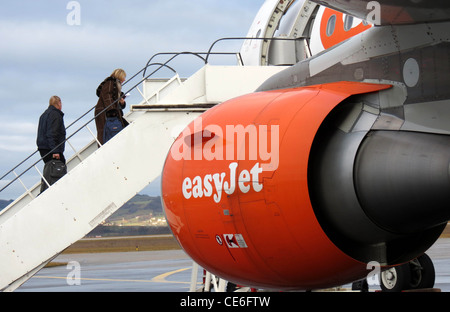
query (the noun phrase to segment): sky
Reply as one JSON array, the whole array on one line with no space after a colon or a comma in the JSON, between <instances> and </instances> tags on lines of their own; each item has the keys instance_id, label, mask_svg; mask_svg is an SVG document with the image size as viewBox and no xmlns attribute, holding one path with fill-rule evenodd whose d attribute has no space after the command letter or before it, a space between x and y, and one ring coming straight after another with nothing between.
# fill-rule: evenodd
<instances>
[{"instance_id":1,"label":"sky","mask_svg":"<svg viewBox=\"0 0 450 312\"><path fill-rule=\"evenodd\" d=\"M62 100L66 126L95 106L97 99L95 91L100 82L110 75L115 68L123 68L130 77L144 67L150 57L159 52L207 51L216 39L224 37L245 37L264 0L131 0L127 1L109 0L81 0L77 1L59 0L12 0L2 2L0 13L0 93L1 102L0 121L0 177L36 150L36 135L39 116L48 106L49 97L57 94ZM203 66L198 60L184 56L175 65L181 76L188 77ZM25 190L16 183L0 193L0 199L15 199ZM227 43L220 43L216 51L238 51L241 43L234 43L227 47ZM128 106L140 102L139 94L134 90L127 99ZM40 178L36 175L22 179L27 187L33 186ZM84 146L91 138L74 138L74 146ZM1 189L12 177L11 173L0 182ZM72 153L71 149L66 145L66 157ZM76 129L76 125L67 131L69 136ZM161 76L168 78L173 74L162 72ZM93 117L91 112L80 123ZM133 86L134 81L124 88ZM28 167L28 162L21 167Z\"/></svg>"}]
</instances>

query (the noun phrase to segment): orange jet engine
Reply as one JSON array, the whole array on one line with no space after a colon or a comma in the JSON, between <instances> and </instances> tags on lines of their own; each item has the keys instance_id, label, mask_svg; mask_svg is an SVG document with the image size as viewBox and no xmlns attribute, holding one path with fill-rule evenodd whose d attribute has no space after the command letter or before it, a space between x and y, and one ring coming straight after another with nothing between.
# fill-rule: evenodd
<instances>
[{"instance_id":1,"label":"orange jet engine","mask_svg":"<svg viewBox=\"0 0 450 312\"><path fill-rule=\"evenodd\" d=\"M328 116L344 101L353 95L370 94L391 88L387 85L352 82L338 82L321 85L253 93L233 99L213 107L190 124L175 141L167 157L162 176L162 198L167 220L176 239L189 256L202 267L221 278L238 284L261 288L287 290L306 290L337 286L364 278L371 271L366 267L375 249L362 256L363 252L380 243L359 241L359 237L349 238L347 234L340 234L339 221L334 222L328 213L322 216L311 197L309 176L313 145L322 143L315 142L317 133ZM415 253L423 252L440 233L429 239L430 243ZM397 244L402 241L395 237Z\"/></svg>"}]
</instances>

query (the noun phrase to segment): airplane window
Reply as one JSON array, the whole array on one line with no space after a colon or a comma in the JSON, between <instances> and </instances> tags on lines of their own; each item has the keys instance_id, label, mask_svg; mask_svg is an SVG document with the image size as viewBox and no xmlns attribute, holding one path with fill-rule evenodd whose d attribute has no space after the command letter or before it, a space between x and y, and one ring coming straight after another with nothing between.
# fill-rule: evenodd
<instances>
[{"instance_id":1,"label":"airplane window","mask_svg":"<svg viewBox=\"0 0 450 312\"><path fill-rule=\"evenodd\" d=\"M349 31L352 28L353 24L353 16L347 15L345 15L344 25L344 29L345 31Z\"/></svg>"},{"instance_id":2,"label":"airplane window","mask_svg":"<svg viewBox=\"0 0 450 312\"><path fill-rule=\"evenodd\" d=\"M329 37L330 36L334 33L336 22L336 15L333 14L329 19L327 25L326 31L326 35Z\"/></svg>"}]
</instances>

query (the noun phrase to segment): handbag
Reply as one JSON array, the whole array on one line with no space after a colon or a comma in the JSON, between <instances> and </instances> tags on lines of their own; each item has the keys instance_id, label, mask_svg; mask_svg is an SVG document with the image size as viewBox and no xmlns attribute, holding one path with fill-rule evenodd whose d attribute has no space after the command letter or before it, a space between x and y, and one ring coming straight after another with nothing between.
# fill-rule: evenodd
<instances>
[{"instance_id":1,"label":"handbag","mask_svg":"<svg viewBox=\"0 0 450 312\"><path fill-rule=\"evenodd\" d=\"M49 164L49 175L53 180L54 178L55 182L65 175L67 173L67 169L66 165L63 161L55 159L54 159L46 164Z\"/></svg>"},{"instance_id":2,"label":"handbag","mask_svg":"<svg viewBox=\"0 0 450 312\"><path fill-rule=\"evenodd\" d=\"M57 159L53 159L44 164L43 176L50 186L60 179L62 177L67 173L67 168L66 164L62 161ZM41 187L41 194L48 187L44 180L43 182L42 180Z\"/></svg>"},{"instance_id":3,"label":"handbag","mask_svg":"<svg viewBox=\"0 0 450 312\"><path fill-rule=\"evenodd\" d=\"M108 141L123 129L123 127L122 123L119 119L118 117L107 117L106 120L105 127L104 125L103 142L104 144Z\"/></svg>"}]
</instances>

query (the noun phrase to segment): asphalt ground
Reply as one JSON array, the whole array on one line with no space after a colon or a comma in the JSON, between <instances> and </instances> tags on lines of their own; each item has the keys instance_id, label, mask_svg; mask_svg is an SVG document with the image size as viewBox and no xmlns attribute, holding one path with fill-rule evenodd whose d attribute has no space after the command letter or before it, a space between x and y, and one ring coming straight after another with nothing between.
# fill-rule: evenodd
<instances>
[{"instance_id":1,"label":"asphalt ground","mask_svg":"<svg viewBox=\"0 0 450 312\"><path fill-rule=\"evenodd\" d=\"M127 252L77 253L61 254L53 261L63 265L44 268L33 277L16 290L16 292L188 292L190 288L193 264L192 260L179 248L178 250L135 251ZM443 292L450 292L450 238L441 238L426 252L432 259L435 266L436 276L435 288L439 289ZM202 285L203 270L199 268L196 289ZM370 291L376 291L380 287L376 285L370 285Z\"/></svg>"}]
</instances>

